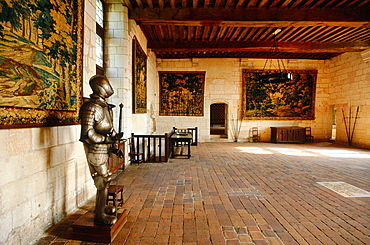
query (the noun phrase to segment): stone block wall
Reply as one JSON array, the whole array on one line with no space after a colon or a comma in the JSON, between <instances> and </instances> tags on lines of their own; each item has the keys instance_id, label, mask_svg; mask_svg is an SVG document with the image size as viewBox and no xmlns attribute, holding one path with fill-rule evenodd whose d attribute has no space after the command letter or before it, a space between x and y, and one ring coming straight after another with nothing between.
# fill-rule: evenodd
<instances>
[{"instance_id":1,"label":"stone block wall","mask_svg":"<svg viewBox=\"0 0 370 245\"><path fill-rule=\"evenodd\" d=\"M328 107L336 107L336 137L335 141L339 143L348 144L347 134L344 119L346 116L347 129L351 136L353 134L352 142L354 146L370 148L370 64L370 60L365 61L361 53L347 53L337 57L332 60L325 62L325 68L328 72L329 86L329 95L330 95ZM353 131L357 109L359 107L357 122ZM351 117L351 127L348 126L349 121L349 117Z\"/></svg>"},{"instance_id":2,"label":"stone block wall","mask_svg":"<svg viewBox=\"0 0 370 245\"><path fill-rule=\"evenodd\" d=\"M210 132L210 105L214 103L224 103L228 105L228 114L227 118L228 138L231 142L234 138L233 135L237 134L233 128L239 127L240 122L236 123L242 109L242 69L262 69L265 63L265 59L171 59L157 59L157 71L206 71L205 88L204 113L204 117L176 116L159 116L159 112L156 113L157 132L167 132L174 126L179 128L194 127L199 127L199 133L200 141L208 141L211 139ZM272 120L243 120L240 129L238 141L250 141L250 129L257 126L261 137L261 141L270 141L270 127L283 126L292 126L311 127L316 140L327 141L331 136L331 125L332 121L330 113L330 108L326 107L329 97L328 72L323 68L324 61L300 60L286 60L287 69L318 69L318 75L316 87L315 116L315 120L288 120L284 121ZM159 108L159 102L160 98L157 95L156 102L156 108Z\"/></svg>"},{"instance_id":3,"label":"stone block wall","mask_svg":"<svg viewBox=\"0 0 370 245\"><path fill-rule=\"evenodd\" d=\"M128 58L131 52L129 48L128 25L127 8L122 5L119 1L114 1L106 1L106 8L107 12L106 17L107 22L106 25L107 33L106 31L105 49L106 75L113 87L115 92L111 98L109 98L109 102L117 106L114 110L114 125L116 130L118 130L119 120L119 105L121 102L124 106L123 111L124 118L123 123L123 130L126 134L131 125L129 123L127 116L131 114L131 86L131 78L128 71L131 63Z\"/></svg>"},{"instance_id":4,"label":"stone block wall","mask_svg":"<svg viewBox=\"0 0 370 245\"><path fill-rule=\"evenodd\" d=\"M78 140L80 126L64 126L62 127L54 127L0 130L0 136L2 140L0 146L1 157L0 164L0 172L2 177L0 181L0 217L1 221L0 226L0 244L28 244L50 226L57 222L87 200L96 192L87 168L83 146Z\"/></svg>"},{"instance_id":5,"label":"stone block wall","mask_svg":"<svg viewBox=\"0 0 370 245\"><path fill-rule=\"evenodd\" d=\"M155 56L147 48L147 41L143 33L134 20L128 20L128 8L123 6L121 0L106 0L107 14L107 27L108 31L106 35L106 55L105 59L107 62L106 75L115 89L115 93L109 101L117 106L123 102L123 122L124 138L130 137L131 133L142 134L149 134L151 126L150 113L153 95L151 96L155 82ZM132 55L133 49L133 38L136 37L140 45L148 57L147 68L147 106L148 112L141 114L133 114L132 95L133 77L132 73L133 61ZM114 111L114 118L115 128L118 129L119 117L118 106Z\"/></svg>"}]
</instances>

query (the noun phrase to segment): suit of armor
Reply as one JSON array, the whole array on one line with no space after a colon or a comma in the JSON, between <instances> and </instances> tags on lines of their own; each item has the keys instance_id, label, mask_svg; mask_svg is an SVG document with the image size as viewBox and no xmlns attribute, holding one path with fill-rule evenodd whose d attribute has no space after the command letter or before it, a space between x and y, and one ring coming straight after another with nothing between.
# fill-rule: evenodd
<instances>
[{"instance_id":1,"label":"suit of armor","mask_svg":"<svg viewBox=\"0 0 370 245\"><path fill-rule=\"evenodd\" d=\"M109 154L111 150L112 144L118 138L113 128L113 115L112 108L114 107L106 102L106 98L110 97L114 92L108 80L102 76L95 76L90 79L90 85L94 93L90 95L90 99L83 104L80 111L81 127L81 134L80 139L84 144L86 154L90 172L97 190L95 212L94 220L96 224L106 224L110 225L116 223L116 216L114 215L114 208L106 205L106 201L111 177L111 173L108 168L108 162Z\"/></svg>"}]
</instances>

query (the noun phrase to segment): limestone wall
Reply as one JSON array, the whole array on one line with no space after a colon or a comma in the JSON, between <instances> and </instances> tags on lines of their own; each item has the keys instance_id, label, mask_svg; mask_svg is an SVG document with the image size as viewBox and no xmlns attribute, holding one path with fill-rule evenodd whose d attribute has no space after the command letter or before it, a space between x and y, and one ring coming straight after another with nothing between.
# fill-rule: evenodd
<instances>
[{"instance_id":1,"label":"limestone wall","mask_svg":"<svg viewBox=\"0 0 370 245\"><path fill-rule=\"evenodd\" d=\"M82 145L78 142L79 126L66 126L64 127L0 130L0 136L2 140L0 146L1 157L0 162L1 167L0 194L0 217L1 221L0 226L0 244L28 244L51 225L58 221L92 196L96 192L85 164L85 157Z\"/></svg>"},{"instance_id":2,"label":"limestone wall","mask_svg":"<svg viewBox=\"0 0 370 245\"><path fill-rule=\"evenodd\" d=\"M139 134L149 134L150 116L149 112L151 103L149 94L147 103L148 107L148 113L136 114L132 113L132 86L133 77L132 73L133 61L132 57L133 45L133 38L136 37L140 45L148 57L147 67L148 71L147 76L147 95L155 83L153 76L155 67L155 58L149 50L147 50L146 44L147 40L141 30L136 24L134 20L128 20L128 11L119 0L106 1L106 5L108 9L107 17L108 25L108 32L106 36L106 58L107 64L106 75L115 89L115 93L110 101L117 106L122 102L124 106L123 115L124 136L129 138L132 132ZM118 108L114 112L115 117L114 121L116 129L118 128Z\"/></svg>"},{"instance_id":3,"label":"limestone wall","mask_svg":"<svg viewBox=\"0 0 370 245\"><path fill-rule=\"evenodd\" d=\"M328 105L330 107L336 106L336 142L348 144L348 141L346 129L343 117L343 111L346 118L347 126L348 133L353 134L352 142L354 146L370 148L370 61L365 59L364 54L370 51L365 51L362 53L347 53L335 58L332 60L325 62L325 68L329 75L329 91L330 97ZM353 131L357 109L359 107L357 122ZM351 117L351 127L348 126L349 121L349 117Z\"/></svg>"},{"instance_id":4,"label":"limestone wall","mask_svg":"<svg viewBox=\"0 0 370 245\"><path fill-rule=\"evenodd\" d=\"M175 60L161 59L157 59L157 71L206 71L205 88L204 117L176 116L159 116L159 112L156 113L157 132L166 132L174 126L180 128L193 127L197 126L199 129L200 141L209 141L211 137L210 134L210 105L213 103L226 103L228 106L228 140L233 141L233 126L235 129L238 112L242 110L242 69L262 69L266 61L262 59L181 59ZM286 60L287 69L317 69L318 73L315 104L315 120L278 121L274 120L243 120L239 136L239 141L250 141L249 132L252 127L258 127L261 135L261 141L270 141L270 127L275 126L310 126L314 135L316 140L328 140L331 136L331 125L332 121L330 108L327 107L329 87L328 73L323 61L299 60ZM156 98L156 108L159 108L159 98L157 93Z\"/></svg>"},{"instance_id":5,"label":"limestone wall","mask_svg":"<svg viewBox=\"0 0 370 245\"><path fill-rule=\"evenodd\" d=\"M131 86L130 88L131 77L128 71L131 63L128 57L131 53L129 49L128 25L127 8L123 7L123 5L116 1L107 1L106 6L107 12L106 16L107 22L106 26L107 30L105 42L105 48L106 75L113 87L115 92L113 96L109 98L109 102L117 106L114 110L114 124L116 129L118 130L119 120L119 112L118 107L121 102L124 105L123 110L123 115L125 115L123 122L123 130L126 134L131 125L126 115L131 115Z\"/></svg>"}]
</instances>

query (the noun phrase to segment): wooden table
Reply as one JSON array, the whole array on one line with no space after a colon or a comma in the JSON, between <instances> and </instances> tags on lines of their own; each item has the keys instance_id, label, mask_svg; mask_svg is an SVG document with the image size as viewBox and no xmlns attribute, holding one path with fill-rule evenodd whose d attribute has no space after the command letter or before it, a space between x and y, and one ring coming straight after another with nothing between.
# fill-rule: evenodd
<instances>
[{"instance_id":1,"label":"wooden table","mask_svg":"<svg viewBox=\"0 0 370 245\"><path fill-rule=\"evenodd\" d=\"M190 133L175 133L171 135L170 140L172 153L171 156L173 158L176 156L187 156L187 158L190 158L191 156L191 152L190 148L192 139L192 134ZM175 151L175 145L181 145L181 147L184 147L184 145L187 145L188 148L187 155L184 155L183 153L183 149L181 149L180 154L176 154Z\"/></svg>"}]
</instances>

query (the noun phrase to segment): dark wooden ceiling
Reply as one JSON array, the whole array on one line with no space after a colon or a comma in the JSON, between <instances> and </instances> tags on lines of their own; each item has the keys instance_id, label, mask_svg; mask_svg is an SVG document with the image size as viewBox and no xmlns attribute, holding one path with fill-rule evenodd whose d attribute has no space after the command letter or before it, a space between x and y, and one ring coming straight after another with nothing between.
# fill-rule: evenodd
<instances>
[{"instance_id":1,"label":"dark wooden ceiling","mask_svg":"<svg viewBox=\"0 0 370 245\"><path fill-rule=\"evenodd\" d=\"M345 52L355 52L370 48L370 0L123 0L129 11L129 18L134 19L143 31L148 41L147 46L156 54L157 58L278 58L301 59L329 59Z\"/></svg>"}]
</instances>

